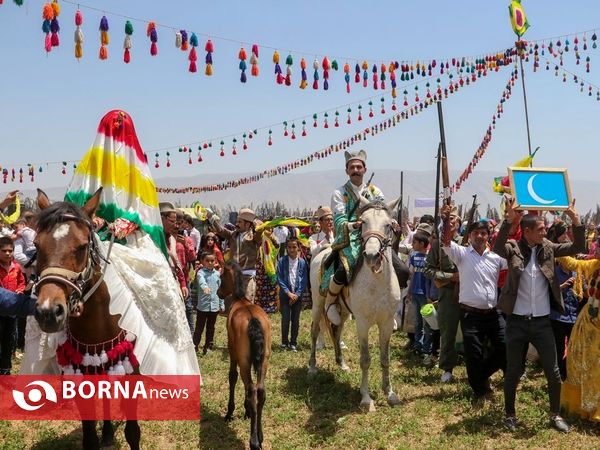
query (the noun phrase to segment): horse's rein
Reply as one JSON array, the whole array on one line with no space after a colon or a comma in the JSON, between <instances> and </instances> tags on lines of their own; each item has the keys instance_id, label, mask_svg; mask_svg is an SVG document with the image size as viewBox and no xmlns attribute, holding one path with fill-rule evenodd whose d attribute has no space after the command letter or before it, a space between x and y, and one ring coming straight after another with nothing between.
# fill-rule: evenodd
<instances>
[{"instance_id":1,"label":"horse's rein","mask_svg":"<svg viewBox=\"0 0 600 450\"><path fill-rule=\"evenodd\" d=\"M101 257L98 252L94 239L94 234L92 224L88 221L69 214L65 214L61 216L63 222L70 220L83 222L89 229L88 251L85 266L81 271L77 272L56 266L47 267L40 273L32 291L36 293L40 285L46 282L53 281L64 285L72 290L67 299L69 315L78 315L81 311L81 307L93 294L98 289L102 282L109 262L110 255L114 241L114 234L111 235L110 242L106 257ZM96 282L89 290L85 291L85 287L92 279L94 272L94 263L99 263L98 259L103 259L105 263L99 278Z\"/></svg>"}]
</instances>

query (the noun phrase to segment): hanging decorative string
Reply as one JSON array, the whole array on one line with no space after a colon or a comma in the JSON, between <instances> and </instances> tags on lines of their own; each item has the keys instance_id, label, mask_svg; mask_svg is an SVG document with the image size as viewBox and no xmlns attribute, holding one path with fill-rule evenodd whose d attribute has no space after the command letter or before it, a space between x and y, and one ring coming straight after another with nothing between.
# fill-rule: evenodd
<instances>
[{"instance_id":1,"label":"hanging decorative string","mask_svg":"<svg viewBox=\"0 0 600 450\"><path fill-rule=\"evenodd\" d=\"M345 150L360 142L392 128L402 121L417 115L435 103L458 91L461 87L457 82L451 91L448 87L441 95L435 94L386 119L347 138L304 157L251 175L219 183L201 186L181 187L157 187L157 192L167 194L199 193L219 191L236 188L257 182L263 179L286 174L299 168L307 166L322 159L326 158L337 152ZM497 109L497 116L503 112L502 107L503 99ZM509 91L507 99L511 95L508 85L504 92ZM284 122L284 133L287 132L287 122ZM514 83L514 73L511 73L511 83ZM221 152L225 151L221 146ZM271 135L271 129L268 134Z\"/></svg>"},{"instance_id":2,"label":"hanging decorative string","mask_svg":"<svg viewBox=\"0 0 600 450\"><path fill-rule=\"evenodd\" d=\"M250 141L255 141L257 136L268 129L267 145L272 146L276 141L272 128L283 127L283 136L295 140L298 135L295 131L297 123L301 125L301 132L299 136L306 137L308 133L306 125L311 119L313 128L319 127L319 118L322 118L322 127L328 130L330 114L335 118L334 126L340 127L339 112L346 110L347 114L346 124L350 125L352 121L351 117L352 107L356 105L356 121L363 121L363 103L369 106L369 118L374 118L373 101L378 99L382 105L380 111L383 116L386 112L385 106L386 98L391 94L384 93L369 97L312 114L280 122L227 135L205 139L183 145L165 147L151 150L146 154L154 156L154 168L162 167L161 158L166 158L164 166L168 168L172 166L171 154L177 152L187 157L188 165L193 163L191 155L195 146L198 153L196 161L203 162L201 152L221 147L220 156L227 156L224 150L225 142L231 140L232 144L231 155L237 155L237 149L233 152L233 145L241 138L242 150L248 150ZM44 169L58 164L62 174L66 175L68 166L76 167L77 159L68 161L60 161L32 162L11 167L0 164L0 169L4 183L19 181L23 183L23 177L16 177L19 170L27 173L31 182L35 182L35 172L42 173ZM418 89L418 84L425 80L428 92L425 101L434 98L447 98L449 94L457 92L461 87L475 83L479 77L460 77L457 82L452 73L447 73L448 84L443 88L440 77L436 79L437 89L431 93L429 89L429 79L420 80L404 85L405 91L413 86ZM392 94L390 103L392 112L397 110L397 104ZM424 105L419 96L415 95L415 105ZM405 99L403 106L409 107L408 99ZM289 125L292 131L287 130Z\"/></svg>"},{"instance_id":3,"label":"hanging decorative string","mask_svg":"<svg viewBox=\"0 0 600 450\"><path fill-rule=\"evenodd\" d=\"M386 73L389 73L393 89L396 77L391 75L396 69L400 69L400 81L410 81L414 79L441 75L453 68L469 73L476 70L479 77L482 72L507 64L511 48L497 52L488 52L472 56L457 56L449 58L390 59L385 61L360 57L330 56L309 51L290 51L286 61L286 76L284 77L280 66L276 78L278 84L291 86L291 73L294 58L291 54L315 54L313 65L313 89L328 90L332 83L332 72L338 72L340 61L345 61L343 68L350 68L350 62L356 63L357 74L356 83L361 82L360 72L362 67L362 86L368 87L369 69L372 73L373 89L385 89ZM68 0L62 0L64 4L70 5L78 10L85 9L103 14L100 24L100 37L101 45L98 57L103 60L108 59L108 17L124 20L130 23L137 21L144 25L151 42L150 53L154 57L158 52L157 42L159 27L176 33L176 47L185 50L187 46L179 44L180 27L169 26L145 19L133 17ZM44 22L43 29L46 34L45 47L47 51L58 44L58 33L59 29L57 17L60 10L57 0L53 0L53 4L47 3L44 7ZM247 80L246 67L245 48L252 48L251 75L258 76L258 44L242 42L238 56L240 60L239 67L241 71L240 80L244 84ZM213 56L214 48L211 39L240 44L239 40L222 36L216 36L195 31L196 36L204 36L208 38L206 45L206 67L205 74L209 77L213 72ZM302 57L300 64L302 79L299 87L304 90L307 84L306 61ZM350 92L349 71L344 70L344 78L347 92ZM278 49L274 46L260 45L265 49L278 53ZM190 59L189 71L194 73L195 60ZM127 55L131 42L126 40L124 49ZM123 59L126 64L131 58L125 55ZM79 59L80 51L74 55ZM81 24L76 25L81 32ZM320 76L319 69L324 70ZM318 82L322 77L322 84Z\"/></svg>"},{"instance_id":4,"label":"hanging decorative string","mask_svg":"<svg viewBox=\"0 0 600 450\"><path fill-rule=\"evenodd\" d=\"M554 71L555 78L561 79L565 84L569 78L578 88L580 93L587 94L588 97L595 97L596 101L600 101L600 87L583 78L577 74L555 63L548 58L544 56L540 58L545 61L545 71ZM539 63L540 57L538 54L537 59L533 59L533 71L538 73L540 65Z\"/></svg>"},{"instance_id":5,"label":"hanging decorative string","mask_svg":"<svg viewBox=\"0 0 600 450\"><path fill-rule=\"evenodd\" d=\"M503 91L499 102L497 105L490 124L487 129L483 139L480 145L466 168L461 174L456 181L450 188L451 195L455 193L460 189L462 185L468 178L485 154L492 139L493 133L495 129L497 121L501 118L504 112L504 103L510 99L515 82L518 78L518 71L515 67Z\"/></svg>"}]
</instances>

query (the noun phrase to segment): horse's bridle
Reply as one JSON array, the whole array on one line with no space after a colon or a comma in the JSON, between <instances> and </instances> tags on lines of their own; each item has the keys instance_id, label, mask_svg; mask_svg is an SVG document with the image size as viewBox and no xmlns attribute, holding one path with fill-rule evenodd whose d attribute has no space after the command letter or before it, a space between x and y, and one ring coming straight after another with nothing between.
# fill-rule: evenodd
<instances>
[{"instance_id":1,"label":"horse's bridle","mask_svg":"<svg viewBox=\"0 0 600 450\"><path fill-rule=\"evenodd\" d=\"M392 239L388 236L376 230L368 230L361 233L360 238L363 248L368 239L372 237L376 238L379 241L380 245L379 255L383 257L385 256L384 253L387 248L391 246Z\"/></svg>"},{"instance_id":2,"label":"horse's bridle","mask_svg":"<svg viewBox=\"0 0 600 450\"><path fill-rule=\"evenodd\" d=\"M88 220L69 214L64 214L60 216L60 224L72 220L80 222L86 225L89 229L88 250L84 267L78 272L73 271L57 266L46 267L38 276L32 290L33 294L36 294L42 284L48 282L55 282L64 285L67 289L67 303L69 315L78 315L81 311L81 307L91 296L99 286L103 279L104 273L106 269L106 264L101 274L101 278L86 292L86 288L92 280L94 273L94 267L99 264L101 258L107 265L112 243L106 258L102 258L95 243L92 223Z\"/></svg>"}]
</instances>

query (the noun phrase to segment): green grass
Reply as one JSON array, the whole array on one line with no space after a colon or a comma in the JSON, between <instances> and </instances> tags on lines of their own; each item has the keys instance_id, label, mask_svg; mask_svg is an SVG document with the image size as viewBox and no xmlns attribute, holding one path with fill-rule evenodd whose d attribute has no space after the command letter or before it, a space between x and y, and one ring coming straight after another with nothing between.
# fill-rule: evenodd
<instances>
[{"instance_id":1,"label":"green grass","mask_svg":"<svg viewBox=\"0 0 600 450\"><path fill-rule=\"evenodd\" d=\"M495 449L523 448L540 449L600 449L600 425L572 418L573 431L565 436L549 428L547 424L548 401L543 374L539 368L530 365L517 397L517 412L522 425L514 435L503 430L502 381L498 373L493 380L497 398L481 410L472 410L464 366L456 369L456 382L446 385L439 384L440 370L422 368L419 359L401 350L406 341L401 332L392 336L391 365L392 384L402 403L394 409L388 406L380 387L381 381L375 328L371 332L371 354L370 391L378 410L373 413L364 413L359 406L360 369L354 322L349 322L343 335L349 348L345 353L351 372L346 374L335 365L331 346L317 354L319 371L311 380L307 375L310 316L305 310L302 314L298 354L280 350L280 315L272 315L274 352L271 357L266 385L267 393L264 415L265 449L272 449ZM236 409L233 422L225 423L222 418L226 410L228 397L228 357L226 347L225 321L221 316L217 323L217 338L218 350L199 359L205 384L202 391L202 419L200 424L189 422L141 422L143 449L242 449L248 446L250 421L243 419L243 389L239 380L236 392ZM80 447L81 430L78 422L50 422L0 422L0 448L5 449L67 449ZM116 432L117 448L127 448L121 421Z\"/></svg>"}]
</instances>

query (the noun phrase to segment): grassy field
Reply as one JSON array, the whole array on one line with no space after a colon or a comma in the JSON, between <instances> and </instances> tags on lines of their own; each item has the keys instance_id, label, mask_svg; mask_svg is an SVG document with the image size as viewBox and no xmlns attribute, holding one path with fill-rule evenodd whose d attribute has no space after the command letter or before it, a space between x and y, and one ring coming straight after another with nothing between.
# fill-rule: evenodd
<instances>
[{"instance_id":1,"label":"grassy field","mask_svg":"<svg viewBox=\"0 0 600 450\"><path fill-rule=\"evenodd\" d=\"M600 426L572 418L573 431L565 436L547 427L547 397L542 371L536 367L528 366L527 376L518 393L517 411L523 426L513 435L502 428L502 379L497 375L493 380L496 396L493 402L478 410L472 409L464 366L455 371L458 380L446 386L439 383L440 370L423 368L418 358L400 349L407 342L399 332L392 337L391 370L393 386L401 400L401 406L394 408L388 407L380 388L380 373L374 328L371 335L372 362L370 388L377 407L375 413L365 413L359 408L360 396L359 391L360 373L354 323L350 322L343 337L349 348L346 352L350 374L336 368L331 347L318 352L319 373L311 380L307 376L310 316L307 310L302 313L298 353L280 350L280 316L273 314L274 346L267 382L267 399L264 412L265 448L270 449L468 449L530 448L543 449L600 449ZM184 422L142 422L142 449L242 449L248 446L250 421L243 419L243 393L240 380L237 391L235 419L227 425L223 420L228 398L227 372L228 360L224 319L219 317L217 325L217 350L199 359L205 383L202 394L202 419L200 424ZM0 422L0 448L5 449L67 449L79 447L81 432L79 422ZM123 424L118 423L116 448L128 448L122 432Z\"/></svg>"}]
</instances>

